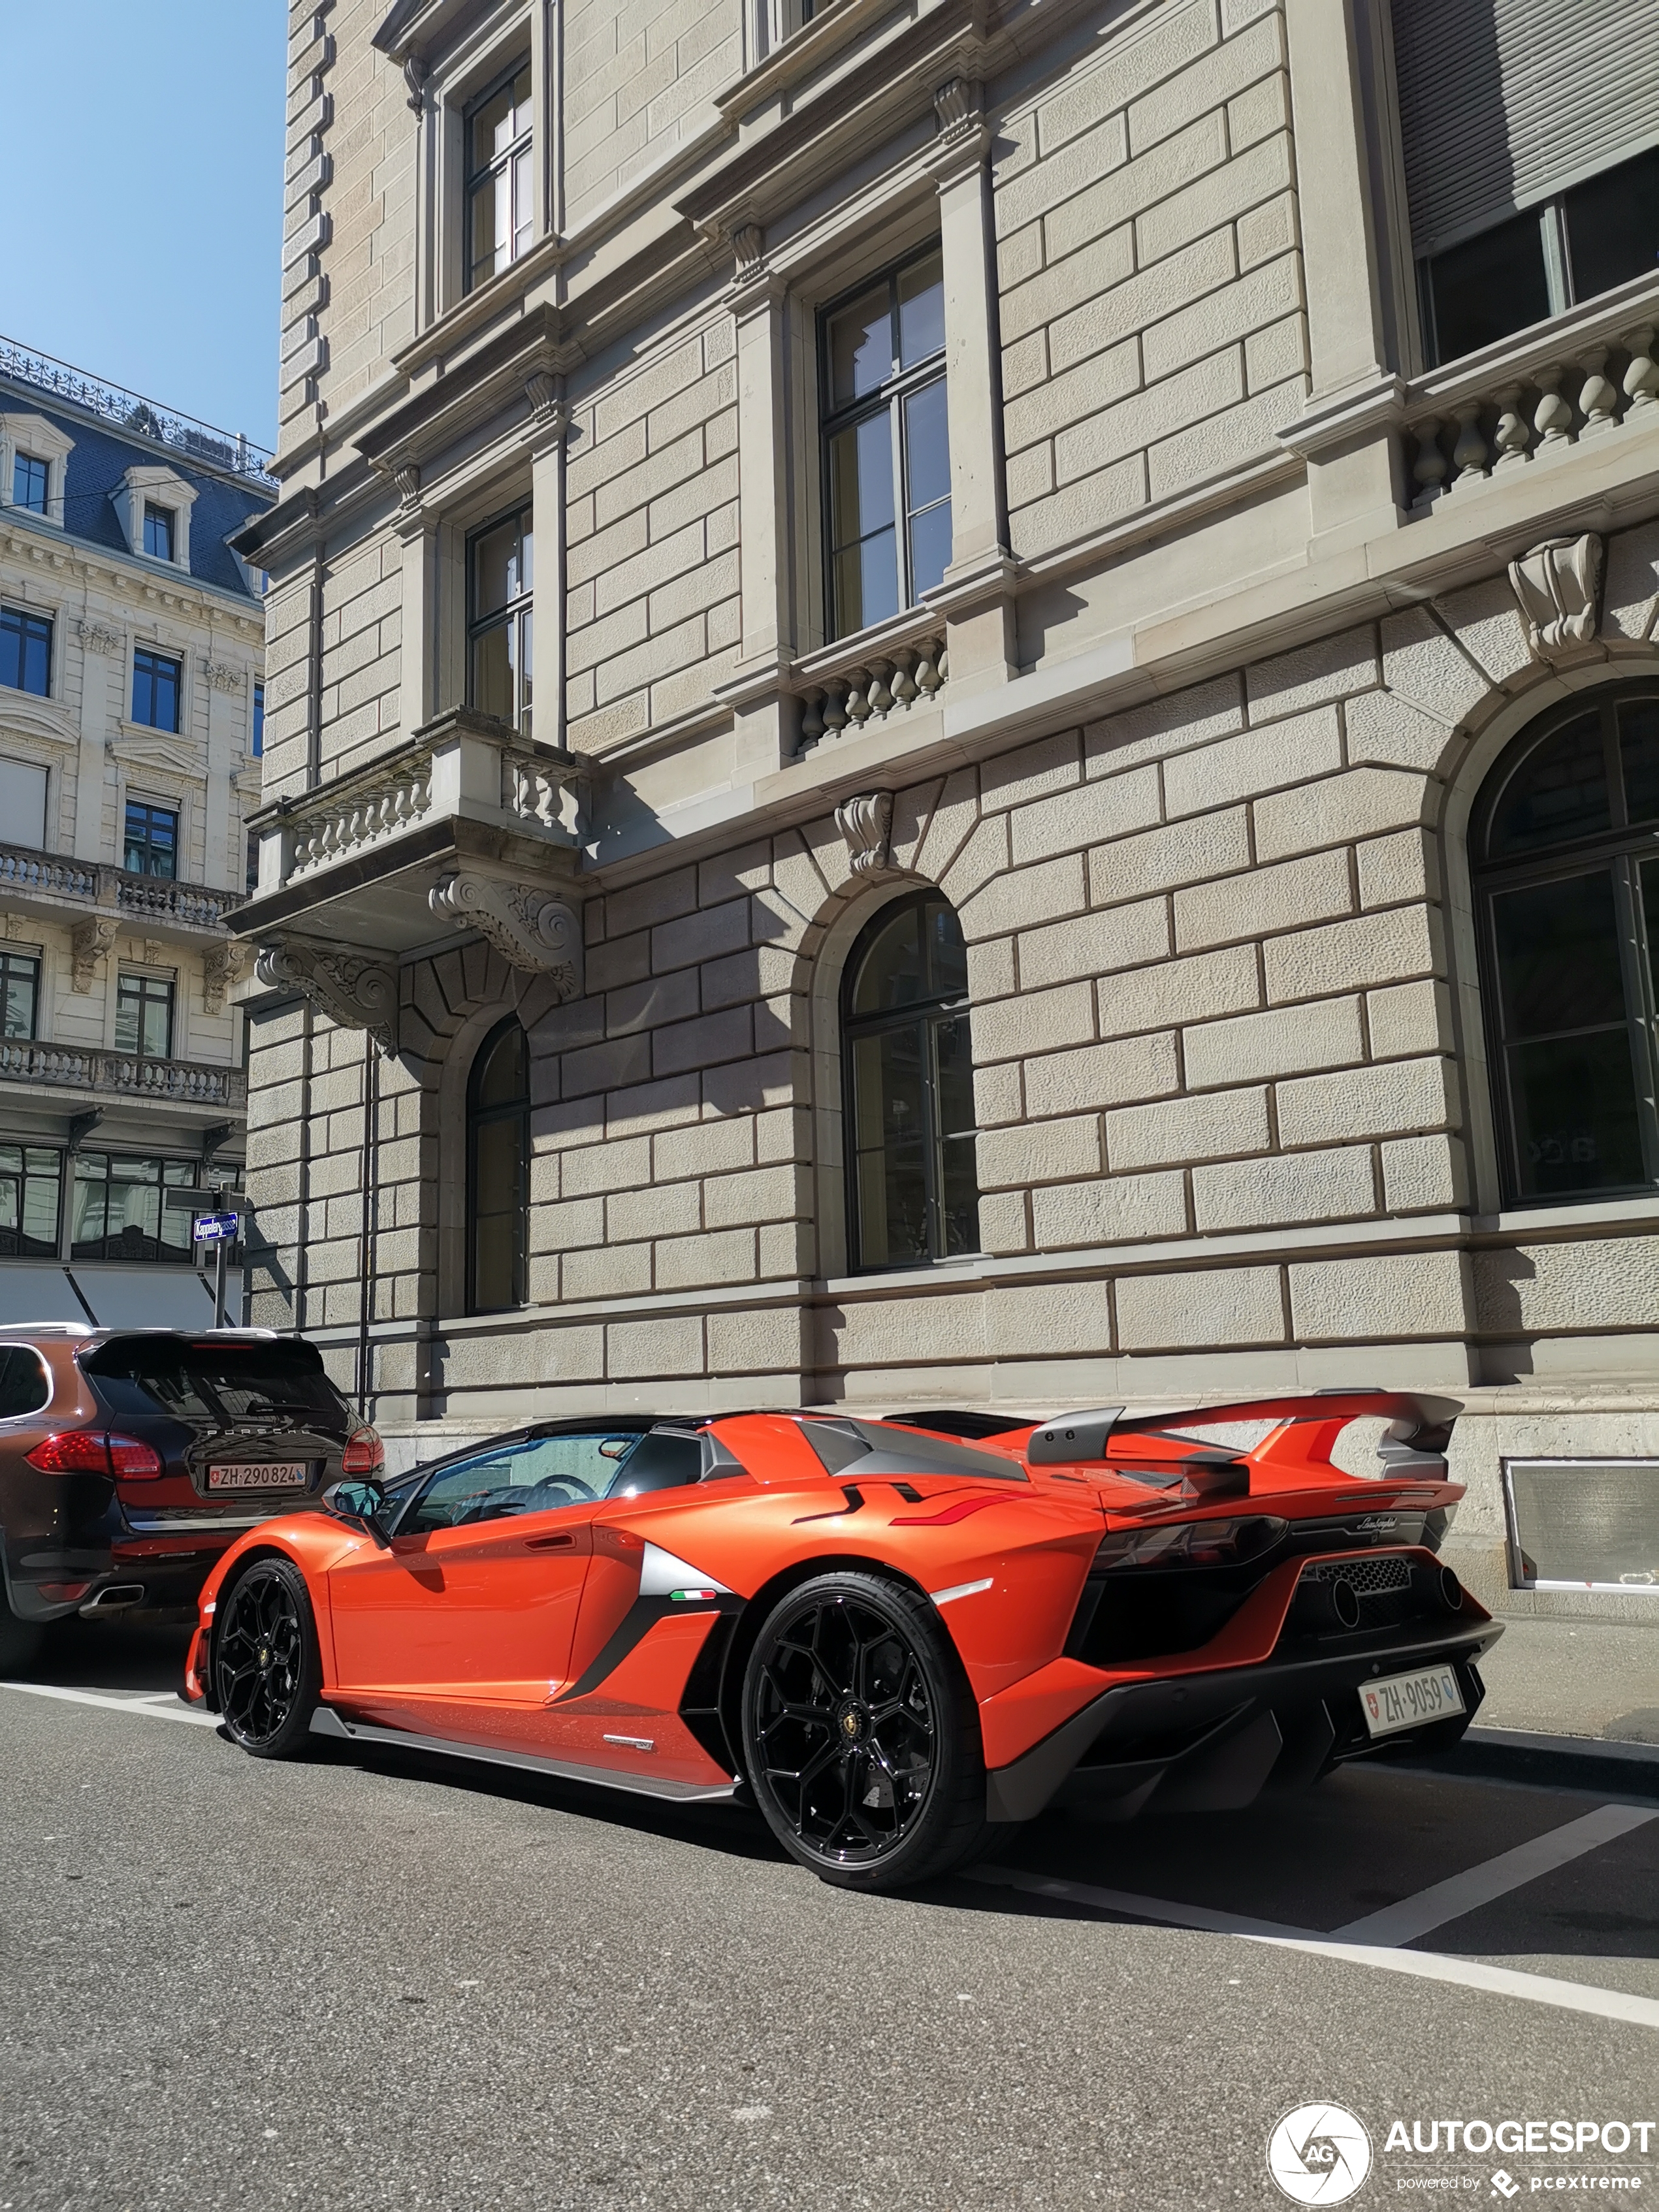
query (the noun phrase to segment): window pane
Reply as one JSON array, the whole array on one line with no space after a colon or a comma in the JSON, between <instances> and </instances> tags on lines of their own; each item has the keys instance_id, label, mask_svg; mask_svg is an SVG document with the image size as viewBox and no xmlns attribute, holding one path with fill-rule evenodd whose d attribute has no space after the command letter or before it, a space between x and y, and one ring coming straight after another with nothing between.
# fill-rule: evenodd
<instances>
[{"instance_id":1,"label":"window pane","mask_svg":"<svg viewBox=\"0 0 1659 2212\"><path fill-rule=\"evenodd\" d=\"M504 257L498 260L498 249L505 240L508 217L508 180L504 173L489 177L472 190L470 200L469 281L477 283L495 273L498 266L504 265Z\"/></svg>"},{"instance_id":2,"label":"window pane","mask_svg":"<svg viewBox=\"0 0 1659 2212\"><path fill-rule=\"evenodd\" d=\"M260 757L263 754L264 712L264 684L256 683L252 690L251 750L253 757Z\"/></svg>"},{"instance_id":3,"label":"window pane","mask_svg":"<svg viewBox=\"0 0 1659 2212\"><path fill-rule=\"evenodd\" d=\"M1501 894L1492 900L1504 1033L1510 1041L1587 1029L1625 1019L1626 1007L1613 877L1604 871Z\"/></svg>"},{"instance_id":4,"label":"window pane","mask_svg":"<svg viewBox=\"0 0 1659 2212\"><path fill-rule=\"evenodd\" d=\"M929 958L929 987L932 995L946 1000L966 997L968 987L965 947L958 918L948 902L942 898L932 901L924 909L924 927Z\"/></svg>"},{"instance_id":5,"label":"window pane","mask_svg":"<svg viewBox=\"0 0 1659 2212\"><path fill-rule=\"evenodd\" d=\"M529 94L530 76L527 65L474 111L470 125L469 170L476 172L511 144L530 122Z\"/></svg>"},{"instance_id":6,"label":"window pane","mask_svg":"<svg viewBox=\"0 0 1659 2212\"><path fill-rule=\"evenodd\" d=\"M41 696L48 696L52 634L51 619L28 615L17 609L0 610L0 683Z\"/></svg>"},{"instance_id":7,"label":"window pane","mask_svg":"<svg viewBox=\"0 0 1659 2212\"><path fill-rule=\"evenodd\" d=\"M1659 149L1654 149L1566 193L1563 202L1571 265L1573 297L1581 301L1643 274L1651 274L1659 258Z\"/></svg>"},{"instance_id":8,"label":"window pane","mask_svg":"<svg viewBox=\"0 0 1659 2212\"><path fill-rule=\"evenodd\" d=\"M513 174L514 229L511 254L515 259L524 252L530 243L533 217L532 151L528 147L514 158Z\"/></svg>"},{"instance_id":9,"label":"window pane","mask_svg":"<svg viewBox=\"0 0 1659 2212\"><path fill-rule=\"evenodd\" d=\"M170 1056L173 1004L171 986L150 982L144 995L141 1049L145 1055L163 1058Z\"/></svg>"},{"instance_id":10,"label":"window pane","mask_svg":"<svg viewBox=\"0 0 1659 2212\"><path fill-rule=\"evenodd\" d=\"M3 1032L4 1037L30 1039L34 1036L39 975L39 961L14 955L0 956L0 981L3 985Z\"/></svg>"},{"instance_id":11,"label":"window pane","mask_svg":"<svg viewBox=\"0 0 1659 2212\"><path fill-rule=\"evenodd\" d=\"M174 517L171 510L147 504L144 511L143 550L147 555L168 562L174 561L173 532Z\"/></svg>"},{"instance_id":12,"label":"window pane","mask_svg":"<svg viewBox=\"0 0 1659 2212\"><path fill-rule=\"evenodd\" d=\"M951 510L948 501L933 507L914 518L910 525L911 585L912 600L939 584L951 556Z\"/></svg>"},{"instance_id":13,"label":"window pane","mask_svg":"<svg viewBox=\"0 0 1659 2212\"><path fill-rule=\"evenodd\" d=\"M949 497L951 488L945 383L942 378L909 396L905 402L906 428L907 505L912 513Z\"/></svg>"},{"instance_id":14,"label":"window pane","mask_svg":"<svg viewBox=\"0 0 1659 2212\"><path fill-rule=\"evenodd\" d=\"M919 1025L858 1040L853 1047L854 1109L854 1170L860 1264L878 1267L927 1261L930 1255L924 1158L926 1139L921 1048L924 1033Z\"/></svg>"},{"instance_id":15,"label":"window pane","mask_svg":"<svg viewBox=\"0 0 1659 2212\"><path fill-rule=\"evenodd\" d=\"M1611 820L1600 714L1594 710L1577 720L1524 758L1507 786L1493 814L1487 838L1487 854L1493 859L1521 854L1608 829Z\"/></svg>"},{"instance_id":16,"label":"window pane","mask_svg":"<svg viewBox=\"0 0 1659 2212\"><path fill-rule=\"evenodd\" d=\"M14 502L19 508L43 514L47 513L47 463L21 452L14 457Z\"/></svg>"},{"instance_id":17,"label":"window pane","mask_svg":"<svg viewBox=\"0 0 1659 2212\"><path fill-rule=\"evenodd\" d=\"M835 436L830 449L832 544L840 549L890 525L894 520L890 420L885 410Z\"/></svg>"},{"instance_id":18,"label":"window pane","mask_svg":"<svg viewBox=\"0 0 1659 2212\"><path fill-rule=\"evenodd\" d=\"M834 316L830 322L829 343L832 406L838 407L877 390L894 372L890 286L884 283Z\"/></svg>"},{"instance_id":19,"label":"window pane","mask_svg":"<svg viewBox=\"0 0 1659 2212\"><path fill-rule=\"evenodd\" d=\"M475 1078L475 1105L483 1109L526 1102L528 1094L526 1042L523 1029L515 1022L503 1029Z\"/></svg>"},{"instance_id":20,"label":"window pane","mask_svg":"<svg viewBox=\"0 0 1659 2212\"><path fill-rule=\"evenodd\" d=\"M483 633L473 641L470 703L481 711L511 723L514 716L514 689L510 624L501 623Z\"/></svg>"},{"instance_id":21,"label":"window pane","mask_svg":"<svg viewBox=\"0 0 1659 2212\"><path fill-rule=\"evenodd\" d=\"M898 280L901 364L906 369L944 349L945 330L941 257L934 255L901 274Z\"/></svg>"},{"instance_id":22,"label":"window pane","mask_svg":"<svg viewBox=\"0 0 1659 2212\"><path fill-rule=\"evenodd\" d=\"M927 993L918 906L908 905L896 913L879 933L861 962L851 997L851 1012L855 1016L879 1013L918 1002Z\"/></svg>"},{"instance_id":23,"label":"window pane","mask_svg":"<svg viewBox=\"0 0 1659 2212\"><path fill-rule=\"evenodd\" d=\"M472 611L475 619L501 611L529 587L519 520L515 517L483 533L472 541Z\"/></svg>"},{"instance_id":24,"label":"window pane","mask_svg":"<svg viewBox=\"0 0 1659 2212\"><path fill-rule=\"evenodd\" d=\"M1513 1047L1508 1055L1518 1170L1522 1195L1536 1197L1641 1184L1646 1178L1640 1139L1629 1036L1623 1027L1601 1035Z\"/></svg>"},{"instance_id":25,"label":"window pane","mask_svg":"<svg viewBox=\"0 0 1659 2212\"><path fill-rule=\"evenodd\" d=\"M1618 720L1626 808L1632 823L1659 818L1659 700L1638 700L1619 708Z\"/></svg>"},{"instance_id":26,"label":"window pane","mask_svg":"<svg viewBox=\"0 0 1659 2212\"><path fill-rule=\"evenodd\" d=\"M521 1200L522 1118L515 1115L479 1124L477 1133L474 1204L479 1220L513 1215Z\"/></svg>"},{"instance_id":27,"label":"window pane","mask_svg":"<svg viewBox=\"0 0 1659 2212\"><path fill-rule=\"evenodd\" d=\"M1551 309L1540 215L1535 211L1522 215L1432 258L1426 265L1440 362L1448 362L1549 316Z\"/></svg>"},{"instance_id":28,"label":"window pane","mask_svg":"<svg viewBox=\"0 0 1659 2212\"><path fill-rule=\"evenodd\" d=\"M979 1250L978 1211L971 1051L969 1018L964 1014L933 1025L938 1080L938 1114L941 1153L940 1186L941 1225L944 1251L947 1255Z\"/></svg>"}]
</instances>

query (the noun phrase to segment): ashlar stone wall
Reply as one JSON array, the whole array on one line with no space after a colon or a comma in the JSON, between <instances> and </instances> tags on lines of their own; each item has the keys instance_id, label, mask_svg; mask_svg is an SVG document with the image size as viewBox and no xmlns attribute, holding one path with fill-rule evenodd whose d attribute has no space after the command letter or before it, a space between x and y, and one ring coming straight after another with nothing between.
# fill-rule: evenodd
<instances>
[{"instance_id":1,"label":"ashlar stone wall","mask_svg":"<svg viewBox=\"0 0 1659 2212\"><path fill-rule=\"evenodd\" d=\"M572 228L677 146L708 112L713 96L740 75L744 65L742 0L577 0L562 13L565 94L564 146L566 210Z\"/></svg>"},{"instance_id":2,"label":"ashlar stone wall","mask_svg":"<svg viewBox=\"0 0 1659 2212\"><path fill-rule=\"evenodd\" d=\"M1298 415L1306 389L1307 347L1282 9L1262 0L1176 0L1048 84L1031 105L1001 119L994 162L1010 535L1018 555L1040 555L1272 448L1275 432Z\"/></svg>"}]
</instances>

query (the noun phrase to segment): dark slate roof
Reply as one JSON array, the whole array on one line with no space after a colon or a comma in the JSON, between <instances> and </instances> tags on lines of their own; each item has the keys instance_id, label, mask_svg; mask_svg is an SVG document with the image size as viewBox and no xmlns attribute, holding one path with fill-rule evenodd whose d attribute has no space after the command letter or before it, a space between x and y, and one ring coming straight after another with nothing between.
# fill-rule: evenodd
<instances>
[{"instance_id":1,"label":"dark slate roof","mask_svg":"<svg viewBox=\"0 0 1659 2212\"><path fill-rule=\"evenodd\" d=\"M167 467L198 493L190 515L190 573L197 580L247 599L252 597L224 539L273 504L271 493L210 471L193 467L176 446L128 437L76 410L41 403L22 385L9 381L0 393L0 410L12 414L37 413L75 442L65 471L64 526L65 535L124 554L131 553L112 501L126 470L135 465Z\"/></svg>"}]
</instances>

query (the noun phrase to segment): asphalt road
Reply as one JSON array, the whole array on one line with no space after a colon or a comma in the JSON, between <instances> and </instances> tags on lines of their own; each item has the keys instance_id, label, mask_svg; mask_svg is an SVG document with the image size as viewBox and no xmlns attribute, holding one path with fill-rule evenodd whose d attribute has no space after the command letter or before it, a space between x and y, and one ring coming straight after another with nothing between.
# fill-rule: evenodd
<instances>
[{"instance_id":1,"label":"asphalt road","mask_svg":"<svg viewBox=\"0 0 1659 2212\"><path fill-rule=\"evenodd\" d=\"M1449 2149L1443 2122L1659 2123L1659 1803L1395 1771L1340 1773L1295 1809L1108 1827L1055 1816L1011 1837L993 1869L910 1899L874 1899L833 1891L782 1859L756 1819L726 1808L671 1811L459 1764L328 1748L298 1765L251 1761L171 1701L180 1638L77 1626L0 1706L0 2212L229 2207L517 2208L961 2212L1282 2204L1264 2162L1268 2134L1288 2107L1332 2100L1364 2122L1375 2160L1356 2204L1436 2191L1490 2205L1499 2170L1531 2199L1548 2178L1620 2176L1659 2188L1659 2131L1569 2154Z\"/></svg>"}]
</instances>

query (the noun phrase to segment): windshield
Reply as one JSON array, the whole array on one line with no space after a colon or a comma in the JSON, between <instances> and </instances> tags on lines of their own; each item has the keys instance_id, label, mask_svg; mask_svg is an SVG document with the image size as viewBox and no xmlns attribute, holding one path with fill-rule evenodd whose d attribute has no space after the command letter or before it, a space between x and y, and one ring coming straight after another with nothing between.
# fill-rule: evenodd
<instances>
[{"instance_id":1,"label":"windshield","mask_svg":"<svg viewBox=\"0 0 1659 2212\"><path fill-rule=\"evenodd\" d=\"M598 1425L588 1431L501 1438L437 1470L408 1515L398 1523L399 1534L420 1533L694 1484L701 1478L702 1455L698 1437L691 1431L656 1429L645 1433Z\"/></svg>"},{"instance_id":2,"label":"windshield","mask_svg":"<svg viewBox=\"0 0 1659 2212\"><path fill-rule=\"evenodd\" d=\"M88 1353L81 1363L119 1415L166 1414L185 1420L211 1421L303 1416L319 1422L332 1431L355 1418L325 1374L316 1347L289 1340L253 1344L196 1341L157 1336L115 1339Z\"/></svg>"}]
</instances>

